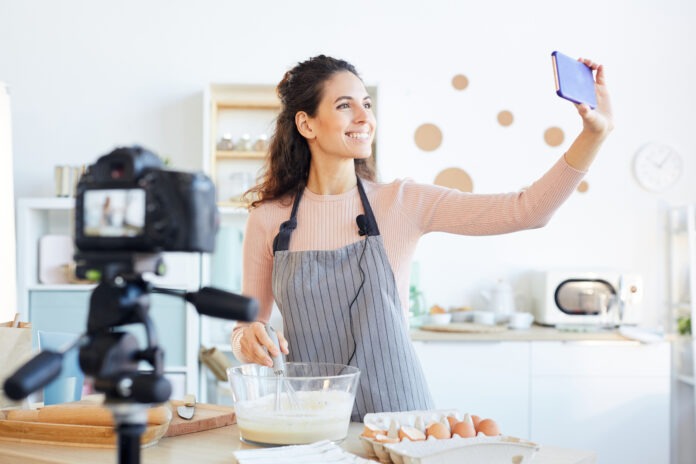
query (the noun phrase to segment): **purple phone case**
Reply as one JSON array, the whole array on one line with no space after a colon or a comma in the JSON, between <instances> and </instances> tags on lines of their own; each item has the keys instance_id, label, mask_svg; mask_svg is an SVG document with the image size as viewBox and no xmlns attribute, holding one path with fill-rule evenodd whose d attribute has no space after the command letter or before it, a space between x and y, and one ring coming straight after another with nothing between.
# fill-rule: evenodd
<instances>
[{"instance_id":1,"label":"purple phone case","mask_svg":"<svg viewBox=\"0 0 696 464\"><path fill-rule=\"evenodd\" d=\"M587 103L593 110L597 106L594 77L591 69L583 63L572 58L557 51L553 51L552 57L554 68L556 87L556 93L561 97L576 103Z\"/></svg>"}]
</instances>

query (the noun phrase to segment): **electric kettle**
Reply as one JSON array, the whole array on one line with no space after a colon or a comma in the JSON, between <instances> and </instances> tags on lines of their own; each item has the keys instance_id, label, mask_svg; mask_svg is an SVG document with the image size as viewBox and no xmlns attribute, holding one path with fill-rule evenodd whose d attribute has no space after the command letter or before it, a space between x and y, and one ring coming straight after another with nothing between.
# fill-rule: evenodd
<instances>
[{"instance_id":1,"label":"electric kettle","mask_svg":"<svg viewBox=\"0 0 696 464\"><path fill-rule=\"evenodd\" d=\"M499 279L492 288L482 290L481 294L485 301L488 310L497 314L508 316L514 312L515 312L515 295L512 287L508 282L503 279Z\"/></svg>"}]
</instances>

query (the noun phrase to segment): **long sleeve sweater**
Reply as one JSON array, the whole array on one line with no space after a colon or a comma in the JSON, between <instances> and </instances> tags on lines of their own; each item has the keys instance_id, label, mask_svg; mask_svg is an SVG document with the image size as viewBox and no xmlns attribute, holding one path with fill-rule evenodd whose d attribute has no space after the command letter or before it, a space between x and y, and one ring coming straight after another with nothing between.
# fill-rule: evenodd
<instances>
[{"instance_id":1,"label":"long sleeve sweater","mask_svg":"<svg viewBox=\"0 0 696 464\"><path fill-rule=\"evenodd\" d=\"M419 238L429 232L444 232L472 236L502 234L545 226L556 210L574 191L585 173L569 166L563 156L539 179L527 188L517 192L497 194L474 194L408 180L397 180L390 183L362 182L375 216L396 281L402 308L408 314L408 291L411 261ZM292 233L289 250L294 251L337 249L361 240L355 218L364 212L357 187L344 193L336 195L318 195L305 188L297 214L297 227ZM273 240L277 234L281 223L289 219L293 200L265 202L250 211L246 227L243 250L242 294L258 299L260 308L257 320L265 323L269 319L274 300L271 286L273 262ZM244 362L239 345L241 331L235 331L232 342L234 355Z\"/></svg>"}]
</instances>

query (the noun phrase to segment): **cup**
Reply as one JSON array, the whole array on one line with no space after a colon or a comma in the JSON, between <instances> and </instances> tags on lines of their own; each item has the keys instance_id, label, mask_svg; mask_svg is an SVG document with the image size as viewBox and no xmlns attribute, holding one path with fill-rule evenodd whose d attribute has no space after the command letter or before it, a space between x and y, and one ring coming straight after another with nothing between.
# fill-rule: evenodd
<instances>
[{"instance_id":1,"label":"cup","mask_svg":"<svg viewBox=\"0 0 696 464\"><path fill-rule=\"evenodd\" d=\"M508 324L508 327L512 329L521 330L530 328L534 320L534 316L530 313L526 312L516 312L512 314L511 313Z\"/></svg>"},{"instance_id":2,"label":"cup","mask_svg":"<svg viewBox=\"0 0 696 464\"><path fill-rule=\"evenodd\" d=\"M473 316L473 320L475 324L490 325L495 325L496 319L496 314L492 312L488 311L475 311Z\"/></svg>"}]
</instances>

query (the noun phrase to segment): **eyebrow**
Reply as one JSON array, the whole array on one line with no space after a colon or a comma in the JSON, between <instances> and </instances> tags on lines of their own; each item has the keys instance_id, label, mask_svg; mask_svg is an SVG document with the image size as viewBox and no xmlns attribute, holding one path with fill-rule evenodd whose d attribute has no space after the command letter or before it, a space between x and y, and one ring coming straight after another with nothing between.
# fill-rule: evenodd
<instances>
[{"instance_id":1,"label":"eyebrow","mask_svg":"<svg viewBox=\"0 0 696 464\"><path fill-rule=\"evenodd\" d=\"M339 96L334 102L334 104L337 103L342 100L353 100L353 98L349 96ZM371 96L369 95L368 95L363 98L363 101L370 100L371 100Z\"/></svg>"}]
</instances>

